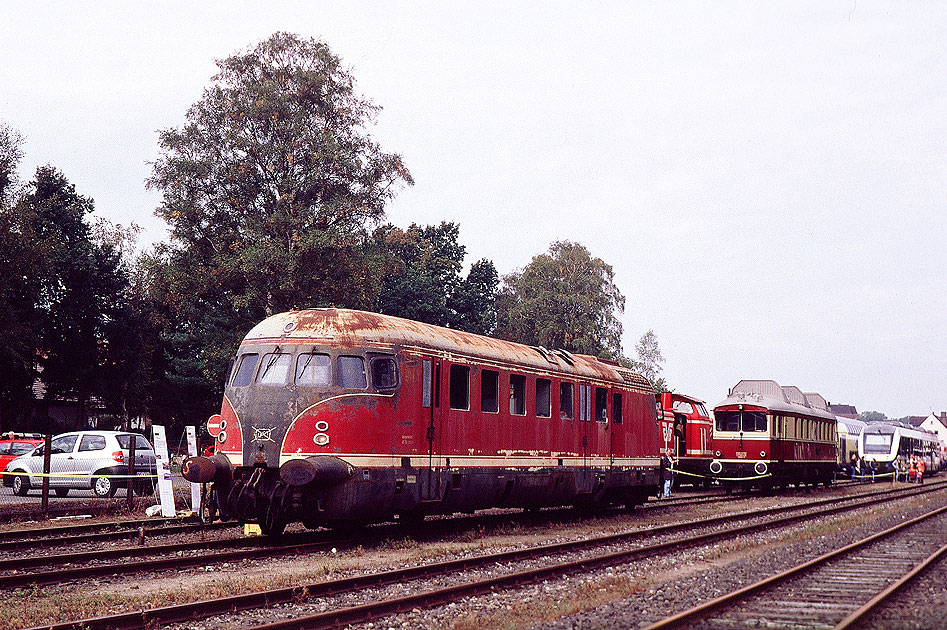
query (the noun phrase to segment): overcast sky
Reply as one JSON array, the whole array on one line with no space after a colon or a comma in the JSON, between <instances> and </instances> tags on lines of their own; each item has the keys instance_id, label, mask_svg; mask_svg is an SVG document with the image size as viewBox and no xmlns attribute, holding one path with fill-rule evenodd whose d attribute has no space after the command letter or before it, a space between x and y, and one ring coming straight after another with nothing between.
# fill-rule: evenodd
<instances>
[{"instance_id":1,"label":"overcast sky","mask_svg":"<svg viewBox=\"0 0 947 630\"><path fill-rule=\"evenodd\" d=\"M152 214L160 197L143 186L157 153L157 130L180 125L216 70L214 61L250 47L279 29L322 40L351 68L359 92L384 109L371 133L385 150L402 154L417 183L391 203L387 217L399 226L457 221L470 263L486 256L502 275L523 266L557 239L576 240L612 266L626 299L624 349L631 356L638 337L653 328L666 359L663 374L672 388L717 404L741 378L771 379L891 417L947 410L947 144L947 9L943 2L573 2L370 3L350 2L38 2L31 0L0 4L0 120L26 136L23 178L45 163L59 168L109 221L142 225L146 242L164 239L164 224Z\"/></svg>"}]
</instances>

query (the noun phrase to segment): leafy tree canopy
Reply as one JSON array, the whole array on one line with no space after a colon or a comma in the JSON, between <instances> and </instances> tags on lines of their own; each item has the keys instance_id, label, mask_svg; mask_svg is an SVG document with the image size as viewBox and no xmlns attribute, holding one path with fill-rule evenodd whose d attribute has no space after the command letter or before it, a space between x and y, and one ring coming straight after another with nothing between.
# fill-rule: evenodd
<instances>
[{"instance_id":1,"label":"leafy tree canopy","mask_svg":"<svg viewBox=\"0 0 947 630\"><path fill-rule=\"evenodd\" d=\"M864 422L880 422L888 419L884 413L876 411L864 411L859 413L858 419Z\"/></svg>"},{"instance_id":2,"label":"leafy tree canopy","mask_svg":"<svg viewBox=\"0 0 947 630\"><path fill-rule=\"evenodd\" d=\"M389 224L377 229L374 234L375 267L379 274L379 286L373 309L379 312L481 334L492 334L496 322L495 303L498 280L497 273L491 261L483 259L473 264L466 278L461 277L465 247L459 244L459 225L443 221L439 226L420 226L412 224L406 231Z\"/></svg>"},{"instance_id":3,"label":"leafy tree canopy","mask_svg":"<svg viewBox=\"0 0 947 630\"><path fill-rule=\"evenodd\" d=\"M550 247L548 253L534 256L529 266L503 277L504 285L498 299L498 334L503 338L529 344L612 358L620 357L622 326L617 317L624 309L625 299L614 282L613 268L599 258L594 258L583 245L566 241L556 241Z\"/></svg>"},{"instance_id":4,"label":"leafy tree canopy","mask_svg":"<svg viewBox=\"0 0 947 630\"><path fill-rule=\"evenodd\" d=\"M278 32L249 51L217 61L220 70L202 96L188 111L185 127L160 132L161 153L149 184L164 193L158 213L170 223L172 239L183 257L208 267L208 276L199 280L226 284L225 297L250 320L285 309L331 303L352 302L351 286L357 295L359 275L351 259L364 237L363 228L380 220L399 183L414 183L399 154L384 153L365 131L380 109L355 93L354 80L324 43Z\"/></svg>"},{"instance_id":5,"label":"leafy tree canopy","mask_svg":"<svg viewBox=\"0 0 947 630\"><path fill-rule=\"evenodd\" d=\"M647 378L657 393L670 391L664 378L659 375L663 369L662 365L665 361L658 344L657 338L652 329L648 330L638 341L635 348L636 354L636 360L625 359L624 363Z\"/></svg>"}]
</instances>

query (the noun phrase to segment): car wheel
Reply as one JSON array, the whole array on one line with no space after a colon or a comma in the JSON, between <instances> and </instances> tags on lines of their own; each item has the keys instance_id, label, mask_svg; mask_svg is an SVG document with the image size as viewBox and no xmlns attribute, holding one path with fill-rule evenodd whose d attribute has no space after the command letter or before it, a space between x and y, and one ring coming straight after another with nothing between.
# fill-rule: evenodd
<instances>
[{"instance_id":1,"label":"car wheel","mask_svg":"<svg viewBox=\"0 0 947 630\"><path fill-rule=\"evenodd\" d=\"M67 496L69 492L69 488L57 488L54 490L57 497L65 497Z\"/></svg>"},{"instance_id":2,"label":"car wheel","mask_svg":"<svg viewBox=\"0 0 947 630\"><path fill-rule=\"evenodd\" d=\"M116 494L117 488L114 482L109 477L98 477L94 479L92 489L94 495L101 498L112 497Z\"/></svg>"},{"instance_id":3,"label":"car wheel","mask_svg":"<svg viewBox=\"0 0 947 630\"><path fill-rule=\"evenodd\" d=\"M13 488L13 493L18 496L26 496L30 488L29 478L18 475L14 477L12 486Z\"/></svg>"}]
</instances>

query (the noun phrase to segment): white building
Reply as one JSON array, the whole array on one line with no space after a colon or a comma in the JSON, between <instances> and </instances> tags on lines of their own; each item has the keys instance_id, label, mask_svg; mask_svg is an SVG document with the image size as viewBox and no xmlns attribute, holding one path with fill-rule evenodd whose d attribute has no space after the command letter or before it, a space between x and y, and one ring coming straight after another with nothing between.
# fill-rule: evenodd
<instances>
[{"instance_id":1,"label":"white building","mask_svg":"<svg viewBox=\"0 0 947 630\"><path fill-rule=\"evenodd\" d=\"M936 433L940 442L942 451L947 450L947 412L941 412L939 416L933 412L918 426L921 428Z\"/></svg>"}]
</instances>

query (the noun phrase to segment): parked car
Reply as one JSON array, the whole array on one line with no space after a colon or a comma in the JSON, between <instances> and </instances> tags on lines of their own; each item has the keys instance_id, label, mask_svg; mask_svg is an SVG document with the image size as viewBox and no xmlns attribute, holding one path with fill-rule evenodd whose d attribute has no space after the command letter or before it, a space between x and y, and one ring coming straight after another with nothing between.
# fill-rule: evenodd
<instances>
[{"instance_id":1,"label":"parked car","mask_svg":"<svg viewBox=\"0 0 947 630\"><path fill-rule=\"evenodd\" d=\"M31 452L37 446L43 444L43 438L40 434L8 432L0 435L0 478L7 464L18 456Z\"/></svg>"},{"instance_id":2,"label":"parked car","mask_svg":"<svg viewBox=\"0 0 947 630\"><path fill-rule=\"evenodd\" d=\"M156 475L156 461L153 448L143 435L126 432L90 430L61 434L52 439L50 449L50 473L49 484L58 496L66 496L70 489L91 489L96 497L113 497L118 487L124 487L127 480L113 478L106 475L127 475L129 470L128 463L130 440L135 439L135 473L139 475ZM25 496L30 489L41 486L45 447L41 444L31 452L14 459L5 466L5 472L22 472L30 475L3 475L3 485L13 488L14 495Z\"/></svg>"}]
</instances>

